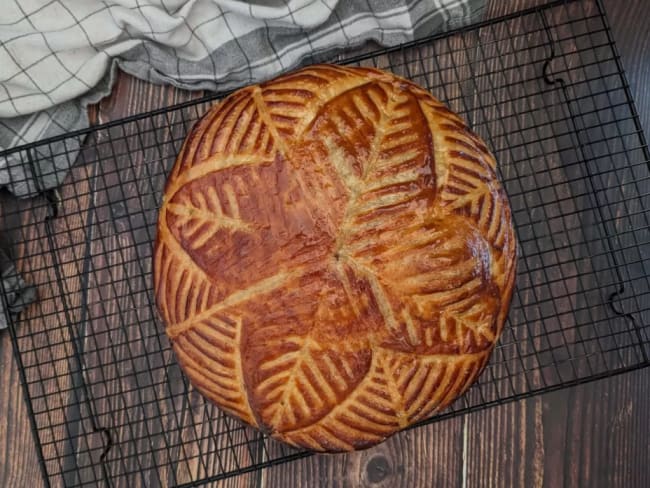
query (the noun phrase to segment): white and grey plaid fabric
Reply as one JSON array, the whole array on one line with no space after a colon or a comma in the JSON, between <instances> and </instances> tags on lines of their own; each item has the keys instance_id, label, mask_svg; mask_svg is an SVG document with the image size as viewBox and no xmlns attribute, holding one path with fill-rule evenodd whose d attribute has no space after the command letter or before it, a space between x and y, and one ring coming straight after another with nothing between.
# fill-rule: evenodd
<instances>
[{"instance_id":1,"label":"white and grey plaid fabric","mask_svg":"<svg viewBox=\"0 0 650 488\"><path fill-rule=\"evenodd\" d=\"M395 45L426 34L467 24L481 15L486 0L83 0L5 0L0 10L0 150L17 146L85 127L88 123L86 106L109 93L114 65L137 77L157 83L168 83L188 89L223 90L268 78L295 67L308 56L321 58L338 50L373 40L384 45ZM39 167L25 173L24 154L0 158L0 184L21 197L58 185L78 147L79 141L68 140L64 149L61 143L41 148L35 158Z\"/></svg>"},{"instance_id":2,"label":"white and grey plaid fabric","mask_svg":"<svg viewBox=\"0 0 650 488\"><path fill-rule=\"evenodd\" d=\"M167 83L187 89L223 90L268 78L295 67L306 59L323 59L337 51L373 40L383 45L395 45L421 36L471 23L483 13L484 0L74 0L4 0L0 6L0 151L89 126L86 107L109 93L116 66L140 78L157 83ZM68 138L30 152L22 151L0 158L0 187L6 187L17 196L27 196L59 186L81 145L80 139ZM0 279L4 285L7 310L0 304L0 329L6 326L6 313L16 313L34 298L34 290L25 285L6 256L0 253Z\"/></svg>"},{"instance_id":3,"label":"white and grey plaid fabric","mask_svg":"<svg viewBox=\"0 0 650 488\"><path fill-rule=\"evenodd\" d=\"M7 254L0 247L0 280L2 283L0 290L5 289L4 298L0 295L0 330L6 328L8 324L7 318L9 314L17 314L26 306L33 302L36 297L36 291L35 287L28 285L18 273L14 264L9 258Z\"/></svg>"}]
</instances>

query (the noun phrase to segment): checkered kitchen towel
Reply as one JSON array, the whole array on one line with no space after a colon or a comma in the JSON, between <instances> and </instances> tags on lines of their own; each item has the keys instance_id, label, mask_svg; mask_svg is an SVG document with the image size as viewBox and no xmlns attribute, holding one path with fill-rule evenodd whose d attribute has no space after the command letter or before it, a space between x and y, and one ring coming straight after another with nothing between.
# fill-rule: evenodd
<instances>
[{"instance_id":1,"label":"checkered kitchen towel","mask_svg":"<svg viewBox=\"0 0 650 488\"><path fill-rule=\"evenodd\" d=\"M461 26L477 20L484 10L485 0L63 0L3 0L0 9L0 151L88 126L86 107L109 93L116 66L137 77L156 83L167 83L187 89L223 90L268 78L295 67L306 58L323 59L336 51L372 40L384 45L395 45L428 34ZM18 196L28 196L60 184L82 141L68 139L40 148L29 157L25 151L0 158L0 184Z\"/></svg>"}]
</instances>

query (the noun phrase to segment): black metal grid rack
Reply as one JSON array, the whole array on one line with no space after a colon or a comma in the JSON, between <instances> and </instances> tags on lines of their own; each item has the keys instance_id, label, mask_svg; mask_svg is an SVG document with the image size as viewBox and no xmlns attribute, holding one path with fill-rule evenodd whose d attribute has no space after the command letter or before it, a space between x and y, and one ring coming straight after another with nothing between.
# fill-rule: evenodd
<instances>
[{"instance_id":1,"label":"black metal grid rack","mask_svg":"<svg viewBox=\"0 0 650 488\"><path fill-rule=\"evenodd\" d=\"M489 365L475 386L449 410L426 422L650 364L650 177L649 154L600 2L595 0L559 1L393 49L383 50L339 62L383 68L407 77L424 86L464 117L494 150L512 206L521 250L516 291L506 329ZM58 215L53 215L49 195L17 202L4 212L3 230L14 238L14 254L23 277L38 288L39 300L12 322L11 331L45 475L50 484L72 486L105 482L110 486L149 486L189 485L222 478L307 455L279 444L223 415L192 390L177 366L152 303L151 255L157 211L166 175L188 129L215 97L128 118L61 138L73 148L80 135L86 137L79 160L61 187ZM52 140L15 150L27 165L52 148Z\"/></svg>"}]
</instances>

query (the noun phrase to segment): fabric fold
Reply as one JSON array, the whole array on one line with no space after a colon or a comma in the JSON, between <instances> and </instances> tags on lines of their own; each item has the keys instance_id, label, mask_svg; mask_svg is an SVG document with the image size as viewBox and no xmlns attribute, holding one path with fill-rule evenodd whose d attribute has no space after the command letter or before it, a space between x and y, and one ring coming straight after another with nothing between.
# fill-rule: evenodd
<instances>
[{"instance_id":1,"label":"fabric fold","mask_svg":"<svg viewBox=\"0 0 650 488\"><path fill-rule=\"evenodd\" d=\"M0 330L7 328L10 321L10 316L16 315L36 299L36 290L34 286L27 284L17 272L15 266L4 251L0 248L0 291L4 291L4 299L0 296Z\"/></svg>"}]
</instances>

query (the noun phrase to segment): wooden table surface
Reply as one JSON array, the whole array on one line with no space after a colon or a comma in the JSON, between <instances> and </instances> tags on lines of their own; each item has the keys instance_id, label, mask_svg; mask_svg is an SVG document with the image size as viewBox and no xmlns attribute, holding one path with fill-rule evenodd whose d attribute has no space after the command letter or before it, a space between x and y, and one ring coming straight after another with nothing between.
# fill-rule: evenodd
<instances>
[{"instance_id":1,"label":"wooden table surface","mask_svg":"<svg viewBox=\"0 0 650 488\"><path fill-rule=\"evenodd\" d=\"M650 487L650 367L642 370L542 395L440 422L402 434L377 447L364 452L338 456L316 456L225 481L217 485L245 487L314 486L422 487L477 486L561 486ZM43 481L8 333L0 333L0 487L40 487ZM650 130L650 31L647 24L650 17L650 3L646 0L603 0L644 129ZM172 88L151 85L121 73L110 97L91 109L91 120L101 122L167 105L195 96ZM490 7L493 13L512 11L541 2L533 0L493 1Z\"/></svg>"}]
</instances>

